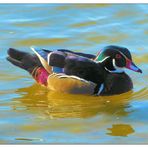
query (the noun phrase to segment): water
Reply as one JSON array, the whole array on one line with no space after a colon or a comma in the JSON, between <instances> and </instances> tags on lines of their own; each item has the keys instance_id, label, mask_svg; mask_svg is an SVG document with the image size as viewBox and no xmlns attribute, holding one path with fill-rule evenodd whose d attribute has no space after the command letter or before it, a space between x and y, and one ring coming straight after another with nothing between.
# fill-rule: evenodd
<instances>
[{"instance_id":1,"label":"water","mask_svg":"<svg viewBox=\"0 0 148 148\"><path fill-rule=\"evenodd\" d=\"M105 5L87 4L1 4L0 9L0 96L0 143L14 144L59 143L74 143L123 144L148 144L148 118L147 114L148 106L148 90L147 86L148 74L148 44L148 27L148 5L140 4L110 4ZM77 51L96 54L98 50L105 46L111 44L119 45L129 48L133 56L135 63L143 70L143 74L135 73L127 70L127 73L132 77L134 85L134 90L123 95L108 97L98 97L78 95L59 94L49 91L35 83L31 76L26 72L13 66L6 61L7 49L11 47L26 51L31 52L29 47L33 45L44 48L52 49L61 48L65 48Z\"/></svg>"}]
</instances>

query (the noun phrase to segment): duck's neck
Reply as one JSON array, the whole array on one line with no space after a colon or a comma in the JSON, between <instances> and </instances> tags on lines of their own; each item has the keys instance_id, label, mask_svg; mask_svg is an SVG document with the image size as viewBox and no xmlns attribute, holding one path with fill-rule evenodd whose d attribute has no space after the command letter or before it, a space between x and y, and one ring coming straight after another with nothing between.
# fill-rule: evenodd
<instances>
[{"instance_id":1,"label":"duck's neck","mask_svg":"<svg viewBox=\"0 0 148 148\"><path fill-rule=\"evenodd\" d=\"M112 60L112 61L108 59L108 60L105 61L101 63L101 64L107 72L112 73L121 74L119 73L124 73L124 69L117 66L116 65L114 60Z\"/></svg>"},{"instance_id":2,"label":"duck's neck","mask_svg":"<svg viewBox=\"0 0 148 148\"><path fill-rule=\"evenodd\" d=\"M114 74L119 74L124 73L123 69L117 69L111 70L106 67L104 67L107 72Z\"/></svg>"}]
</instances>

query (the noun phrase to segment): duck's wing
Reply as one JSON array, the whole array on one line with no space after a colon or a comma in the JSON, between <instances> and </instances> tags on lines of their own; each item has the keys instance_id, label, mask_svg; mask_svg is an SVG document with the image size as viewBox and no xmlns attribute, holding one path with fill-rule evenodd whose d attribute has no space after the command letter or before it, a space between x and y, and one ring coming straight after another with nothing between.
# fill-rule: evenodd
<instances>
[{"instance_id":1,"label":"duck's wing","mask_svg":"<svg viewBox=\"0 0 148 148\"><path fill-rule=\"evenodd\" d=\"M95 59L96 57L96 55L90 54L79 52L72 51L67 49L56 49L56 51L64 52L65 54L75 56L80 56L91 59ZM43 49L41 49L48 53L53 52L51 50Z\"/></svg>"},{"instance_id":2,"label":"duck's wing","mask_svg":"<svg viewBox=\"0 0 148 148\"><path fill-rule=\"evenodd\" d=\"M66 54L64 52L58 51L49 51L47 50L34 47L31 47L31 48L38 57L42 64L45 69L49 72L53 71L54 72L58 73L62 72L65 62L65 60Z\"/></svg>"},{"instance_id":3,"label":"duck's wing","mask_svg":"<svg viewBox=\"0 0 148 148\"><path fill-rule=\"evenodd\" d=\"M81 52L75 52L70 50L64 49L58 49L58 51L64 52L70 55L75 55L80 56L91 59L95 59L96 57L96 55L83 53Z\"/></svg>"},{"instance_id":4,"label":"duck's wing","mask_svg":"<svg viewBox=\"0 0 148 148\"><path fill-rule=\"evenodd\" d=\"M96 84L90 81L87 81L76 76L69 76L62 73L58 74L52 73L54 74L51 74L48 78L47 82L48 84L48 88L51 90L61 92L67 93L80 94L94 94L95 88L96 88Z\"/></svg>"},{"instance_id":5,"label":"duck's wing","mask_svg":"<svg viewBox=\"0 0 148 148\"><path fill-rule=\"evenodd\" d=\"M56 51L52 51L44 49L37 48L35 47L31 47L31 48L38 57L40 60L42 64L47 71L51 71L51 65L52 67L53 72L58 72L56 73L62 72L65 65L65 59L68 57L72 56L77 58L86 59L94 59L95 57L95 55L87 54L78 52L74 52L66 49L57 49Z\"/></svg>"},{"instance_id":6,"label":"duck's wing","mask_svg":"<svg viewBox=\"0 0 148 148\"><path fill-rule=\"evenodd\" d=\"M91 81L98 84L99 82L99 84L103 82L104 80L104 74L105 76L104 70L102 66L94 62L94 61L87 58L82 57L68 56L65 60L64 73L68 75L74 75L89 81Z\"/></svg>"},{"instance_id":7,"label":"duck's wing","mask_svg":"<svg viewBox=\"0 0 148 148\"><path fill-rule=\"evenodd\" d=\"M59 51L64 53L68 55L69 56L80 56L91 59L95 59L96 57L96 55L79 52L75 52L67 49L56 49L56 51ZM53 52L51 50L43 49L42 50L48 53Z\"/></svg>"},{"instance_id":8,"label":"duck's wing","mask_svg":"<svg viewBox=\"0 0 148 148\"><path fill-rule=\"evenodd\" d=\"M68 75L74 75L76 76L95 83L101 83L103 80L102 75L104 75L103 72L104 72L102 67L98 64L96 63L92 60L88 58L72 54L66 53L63 51L55 51L51 52L45 51L41 49L35 48L33 48L33 51L36 53L45 69L51 71L51 67L52 67L52 71L56 73L64 73Z\"/></svg>"}]
</instances>

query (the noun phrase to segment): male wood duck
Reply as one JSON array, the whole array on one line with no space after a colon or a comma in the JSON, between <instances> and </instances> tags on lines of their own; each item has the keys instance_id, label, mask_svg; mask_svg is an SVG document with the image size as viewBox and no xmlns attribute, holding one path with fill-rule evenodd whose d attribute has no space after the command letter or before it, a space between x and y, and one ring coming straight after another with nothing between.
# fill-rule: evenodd
<instances>
[{"instance_id":1,"label":"male wood duck","mask_svg":"<svg viewBox=\"0 0 148 148\"><path fill-rule=\"evenodd\" d=\"M107 46L98 52L97 56L91 54L87 54L79 52L75 52L68 50L63 49L59 49L55 51L50 51L48 50L31 47L35 54L32 54L24 52L11 48L8 51L8 55L7 60L13 64L19 67L28 71L38 83L45 86L50 90L67 93L82 94L108 95L114 95L124 93L129 91L133 89L133 84L131 78L124 72L124 68L127 68L136 72L143 72L132 62L132 58L130 53L127 48L111 45L112 46Z\"/></svg>"}]
</instances>

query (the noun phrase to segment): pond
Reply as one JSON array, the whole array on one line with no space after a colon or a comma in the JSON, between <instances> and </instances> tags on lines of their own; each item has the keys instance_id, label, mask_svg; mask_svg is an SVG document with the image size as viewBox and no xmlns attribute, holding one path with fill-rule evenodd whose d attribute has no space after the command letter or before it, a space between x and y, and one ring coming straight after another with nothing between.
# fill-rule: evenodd
<instances>
[{"instance_id":1,"label":"pond","mask_svg":"<svg viewBox=\"0 0 148 148\"><path fill-rule=\"evenodd\" d=\"M90 144L148 144L148 118L147 114L148 106L148 36L148 4L0 4L0 93L0 144L52 144L54 143L71 144L83 143ZM89 53L97 54L100 49L107 45L118 45L126 47L131 51L134 61L143 71L142 75L128 70L126 71L132 79L134 84L134 91L117 96L103 97L99 97L80 95L61 94L49 91L35 83L31 76L26 72L10 64L6 59L8 48L12 47L23 51L32 52L29 47L34 45L43 48L55 50L58 48L62 48Z\"/></svg>"}]
</instances>

